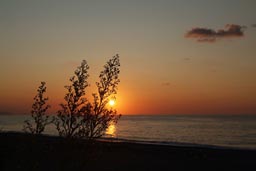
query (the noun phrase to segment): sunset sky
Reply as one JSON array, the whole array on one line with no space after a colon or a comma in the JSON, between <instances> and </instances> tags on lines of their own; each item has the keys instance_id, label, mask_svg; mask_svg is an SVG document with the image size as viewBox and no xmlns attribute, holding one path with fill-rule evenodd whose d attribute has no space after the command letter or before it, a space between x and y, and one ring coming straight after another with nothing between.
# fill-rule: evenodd
<instances>
[{"instance_id":1,"label":"sunset sky","mask_svg":"<svg viewBox=\"0 0 256 171\"><path fill-rule=\"evenodd\" d=\"M118 91L116 107L119 113L126 114L256 114L256 0L250 0L100 0L69 1L65 0L15 0L0 0L0 56L1 62L0 67L0 114L7 113L19 114L30 113L33 98L41 81L46 81L47 91L46 95L50 98L49 102L52 106L50 113L55 113L59 108L58 104L62 101L65 93L64 85L69 84L68 80L82 60L86 59L90 67L90 76L89 81L91 85L86 93L90 97L95 90L95 82L106 61L116 54L119 54L121 65L120 83Z\"/></svg>"}]
</instances>

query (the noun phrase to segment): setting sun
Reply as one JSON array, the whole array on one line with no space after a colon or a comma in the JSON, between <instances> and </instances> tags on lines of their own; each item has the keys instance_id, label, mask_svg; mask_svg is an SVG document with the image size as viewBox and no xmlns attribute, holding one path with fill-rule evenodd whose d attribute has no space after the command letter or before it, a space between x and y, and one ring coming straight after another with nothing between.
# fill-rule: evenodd
<instances>
[{"instance_id":1,"label":"setting sun","mask_svg":"<svg viewBox=\"0 0 256 171\"><path fill-rule=\"evenodd\" d=\"M110 106L114 106L115 104L115 100L110 100L109 103Z\"/></svg>"}]
</instances>

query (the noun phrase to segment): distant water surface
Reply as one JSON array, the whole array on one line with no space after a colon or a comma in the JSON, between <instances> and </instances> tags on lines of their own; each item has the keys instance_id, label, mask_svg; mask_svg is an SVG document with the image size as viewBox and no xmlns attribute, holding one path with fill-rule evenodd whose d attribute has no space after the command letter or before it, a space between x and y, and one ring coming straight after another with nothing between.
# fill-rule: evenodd
<instances>
[{"instance_id":1,"label":"distant water surface","mask_svg":"<svg viewBox=\"0 0 256 171\"><path fill-rule=\"evenodd\" d=\"M233 147L248 148L256 149L256 116L193 116L153 115L138 115L134 116L130 115L131 116L122 116L117 125L111 125L107 131L107 137L111 137L116 138L132 140L153 142L166 144L170 143L182 143L197 144L212 145ZM0 128L3 131L21 131L24 120L29 118L29 116L21 115L0 115ZM50 134L57 135L55 128L52 124L46 130L45 134Z\"/></svg>"}]
</instances>

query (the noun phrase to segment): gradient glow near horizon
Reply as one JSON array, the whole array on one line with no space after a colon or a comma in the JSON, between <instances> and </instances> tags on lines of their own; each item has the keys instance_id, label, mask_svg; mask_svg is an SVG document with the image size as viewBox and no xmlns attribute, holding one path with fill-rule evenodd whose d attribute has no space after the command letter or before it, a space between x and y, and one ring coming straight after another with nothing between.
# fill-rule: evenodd
<instances>
[{"instance_id":1,"label":"gradient glow near horizon","mask_svg":"<svg viewBox=\"0 0 256 171\"><path fill-rule=\"evenodd\" d=\"M41 81L46 81L47 91L46 95L50 98L49 102L52 106L50 112L54 113L59 109L58 105L63 99L65 92L64 85L69 84L68 80L82 60L86 59L90 67L90 76L89 81L91 85L88 89L88 97L96 90L95 82L106 61L116 54L120 55L121 66L120 83L115 105L119 113L126 114L256 114L256 14L255 10L256 1L252 0L216 0L212 1L198 0L160 0L154 1L149 0L67 1L50 1L46 0L16 1L2 0L0 4L0 56L1 60L0 113L29 113L31 108L32 100ZM191 30L204 40L206 33L197 32L213 30L212 35L218 36L215 42L199 41L192 36L184 36ZM239 25L243 30L243 36L231 36L234 32L222 34L217 30L226 29L227 24Z\"/></svg>"}]
</instances>

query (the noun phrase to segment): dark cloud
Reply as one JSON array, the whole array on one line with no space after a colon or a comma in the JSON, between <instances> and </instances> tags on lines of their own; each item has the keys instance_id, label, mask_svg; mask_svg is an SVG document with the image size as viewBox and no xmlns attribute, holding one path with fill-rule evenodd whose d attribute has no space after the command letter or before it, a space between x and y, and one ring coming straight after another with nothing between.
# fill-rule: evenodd
<instances>
[{"instance_id":1,"label":"dark cloud","mask_svg":"<svg viewBox=\"0 0 256 171\"><path fill-rule=\"evenodd\" d=\"M225 27L225 29L221 29L216 31L212 29L204 28L194 28L187 32L185 35L186 38L194 38L199 42L214 42L218 39L223 38L232 38L243 37L244 35L244 29L247 27L234 24L227 24Z\"/></svg>"},{"instance_id":2,"label":"dark cloud","mask_svg":"<svg viewBox=\"0 0 256 171\"><path fill-rule=\"evenodd\" d=\"M256 28L256 24L252 24L251 26L255 28Z\"/></svg>"},{"instance_id":3,"label":"dark cloud","mask_svg":"<svg viewBox=\"0 0 256 171\"><path fill-rule=\"evenodd\" d=\"M165 82L161 84L164 86L170 86L170 83L169 82Z\"/></svg>"},{"instance_id":4,"label":"dark cloud","mask_svg":"<svg viewBox=\"0 0 256 171\"><path fill-rule=\"evenodd\" d=\"M183 59L186 61L190 61L192 59L188 57L187 57Z\"/></svg>"},{"instance_id":5,"label":"dark cloud","mask_svg":"<svg viewBox=\"0 0 256 171\"><path fill-rule=\"evenodd\" d=\"M12 113L5 111L0 111L0 115L11 115Z\"/></svg>"}]
</instances>

